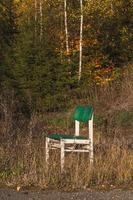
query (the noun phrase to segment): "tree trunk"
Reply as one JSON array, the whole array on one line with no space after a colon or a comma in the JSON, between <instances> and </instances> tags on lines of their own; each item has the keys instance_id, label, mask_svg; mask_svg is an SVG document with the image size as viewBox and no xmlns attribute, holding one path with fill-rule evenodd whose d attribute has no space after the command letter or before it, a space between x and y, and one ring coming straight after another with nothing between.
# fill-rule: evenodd
<instances>
[{"instance_id":1,"label":"tree trunk","mask_svg":"<svg viewBox=\"0 0 133 200\"><path fill-rule=\"evenodd\" d=\"M40 0L40 42L42 40L43 32L43 0Z\"/></svg>"},{"instance_id":2,"label":"tree trunk","mask_svg":"<svg viewBox=\"0 0 133 200\"><path fill-rule=\"evenodd\" d=\"M80 82L82 70L82 44L83 30L83 4L82 0L80 0L80 10L81 14L80 21L80 40L79 45L80 45L79 60L79 70L78 79Z\"/></svg>"},{"instance_id":3,"label":"tree trunk","mask_svg":"<svg viewBox=\"0 0 133 200\"><path fill-rule=\"evenodd\" d=\"M111 13L113 16L114 12L113 1L111 0Z\"/></svg>"},{"instance_id":4,"label":"tree trunk","mask_svg":"<svg viewBox=\"0 0 133 200\"><path fill-rule=\"evenodd\" d=\"M69 54L69 42L68 31L68 27L67 14L67 0L64 0L64 15L65 29L65 33L66 47L66 51L68 57Z\"/></svg>"},{"instance_id":5,"label":"tree trunk","mask_svg":"<svg viewBox=\"0 0 133 200\"><path fill-rule=\"evenodd\" d=\"M37 0L34 0L34 13L35 27L35 38L36 40L37 32Z\"/></svg>"}]
</instances>

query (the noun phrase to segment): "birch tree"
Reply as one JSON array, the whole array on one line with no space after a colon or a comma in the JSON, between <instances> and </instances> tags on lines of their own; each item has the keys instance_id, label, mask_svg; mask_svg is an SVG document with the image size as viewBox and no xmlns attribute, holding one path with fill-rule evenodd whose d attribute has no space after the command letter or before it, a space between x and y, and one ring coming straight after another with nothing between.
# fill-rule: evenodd
<instances>
[{"instance_id":1,"label":"birch tree","mask_svg":"<svg viewBox=\"0 0 133 200\"><path fill-rule=\"evenodd\" d=\"M36 40L37 30L37 0L34 0L34 6L35 12L34 10L35 15L34 13L35 26L35 38Z\"/></svg>"},{"instance_id":2,"label":"birch tree","mask_svg":"<svg viewBox=\"0 0 133 200\"><path fill-rule=\"evenodd\" d=\"M65 33L66 47L66 52L68 56L69 54L69 43L68 30L68 26L67 13L67 0L64 0L64 17L65 29Z\"/></svg>"},{"instance_id":3,"label":"birch tree","mask_svg":"<svg viewBox=\"0 0 133 200\"><path fill-rule=\"evenodd\" d=\"M111 13L113 16L114 12L113 0L111 0L111 6L110 4L111 9Z\"/></svg>"},{"instance_id":4,"label":"birch tree","mask_svg":"<svg viewBox=\"0 0 133 200\"><path fill-rule=\"evenodd\" d=\"M43 0L40 0L40 42L42 40L43 32Z\"/></svg>"},{"instance_id":5,"label":"birch tree","mask_svg":"<svg viewBox=\"0 0 133 200\"><path fill-rule=\"evenodd\" d=\"M82 70L82 44L83 30L83 4L82 0L80 0L80 10L81 14L80 21L80 39L79 44L80 48L79 57L79 70L78 79L80 82Z\"/></svg>"}]
</instances>

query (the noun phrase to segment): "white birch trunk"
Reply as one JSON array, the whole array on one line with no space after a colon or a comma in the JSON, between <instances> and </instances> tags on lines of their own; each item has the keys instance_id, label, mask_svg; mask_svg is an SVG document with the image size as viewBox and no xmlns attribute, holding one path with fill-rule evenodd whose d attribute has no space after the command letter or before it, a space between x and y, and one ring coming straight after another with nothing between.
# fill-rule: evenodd
<instances>
[{"instance_id":1,"label":"white birch trunk","mask_svg":"<svg viewBox=\"0 0 133 200\"><path fill-rule=\"evenodd\" d=\"M66 47L66 52L68 56L69 53L69 42L68 31L68 27L67 14L67 0L64 0L64 15L65 29L65 33Z\"/></svg>"},{"instance_id":2,"label":"white birch trunk","mask_svg":"<svg viewBox=\"0 0 133 200\"><path fill-rule=\"evenodd\" d=\"M34 10L35 13L34 13L35 27L35 38L36 40L37 30L37 0L34 0L34 8L35 12Z\"/></svg>"},{"instance_id":3,"label":"white birch trunk","mask_svg":"<svg viewBox=\"0 0 133 200\"><path fill-rule=\"evenodd\" d=\"M111 13L113 16L114 12L113 1L111 0Z\"/></svg>"},{"instance_id":4,"label":"white birch trunk","mask_svg":"<svg viewBox=\"0 0 133 200\"><path fill-rule=\"evenodd\" d=\"M80 0L80 10L81 14L80 21L80 40L79 45L80 45L79 60L79 70L78 79L80 82L82 70L82 44L83 30L83 4L82 0Z\"/></svg>"},{"instance_id":5,"label":"white birch trunk","mask_svg":"<svg viewBox=\"0 0 133 200\"><path fill-rule=\"evenodd\" d=\"M63 37L62 37L64 32L63 27L64 23L63 19L64 20L63 16L64 18L64 3L62 4L61 2L60 7L60 24L61 28L60 41L60 60L62 65L63 61Z\"/></svg>"},{"instance_id":6,"label":"white birch trunk","mask_svg":"<svg viewBox=\"0 0 133 200\"><path fill-rule=\"evenodd\" d=\"M43 32L43 0L40 0L40 42L42 40Z\"/></svg>"}]
</instances>

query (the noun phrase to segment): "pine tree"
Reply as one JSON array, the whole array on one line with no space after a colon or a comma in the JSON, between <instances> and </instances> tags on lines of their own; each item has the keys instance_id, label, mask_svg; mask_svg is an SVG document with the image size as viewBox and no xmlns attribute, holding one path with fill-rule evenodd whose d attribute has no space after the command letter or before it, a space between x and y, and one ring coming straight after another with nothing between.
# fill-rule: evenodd
<instances>
[{"instance_id":1,"label":"pine tree","mask_svg":"<svg viewBox=\"0 0 133 200\"><path fill-rule=\"evenodd\" d=\"M0 3L0 42L0 72L1 76L0 80L0 84L2 84L7 81L10 77L9 59L11 52L11 48L15 39L15 36L17 32L16 17L14 1L12 0L9 1L5 0L1 0Z\"/></svg>"}]
</instances>

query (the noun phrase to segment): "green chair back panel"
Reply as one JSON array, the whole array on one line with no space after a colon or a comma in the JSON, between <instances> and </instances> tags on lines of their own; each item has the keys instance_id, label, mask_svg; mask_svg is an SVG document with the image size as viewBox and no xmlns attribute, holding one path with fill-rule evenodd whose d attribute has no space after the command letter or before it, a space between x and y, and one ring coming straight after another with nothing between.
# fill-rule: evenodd
<instances>
[{"instance_id":1,"label":"green chair back panel","mask_svg":"<svg viewBox=\"0 0 133 200\"><path fill-rule=\"evenodd\" d=\"M93 114L93 110L92 106L77 106L74 113L74 120L78 120L77 121L86 123L87 122L90 120L91 120Z\"/></svg>"}]
</instances>

